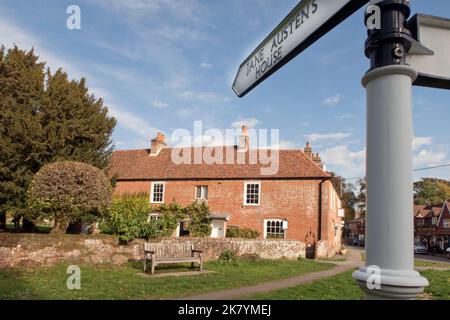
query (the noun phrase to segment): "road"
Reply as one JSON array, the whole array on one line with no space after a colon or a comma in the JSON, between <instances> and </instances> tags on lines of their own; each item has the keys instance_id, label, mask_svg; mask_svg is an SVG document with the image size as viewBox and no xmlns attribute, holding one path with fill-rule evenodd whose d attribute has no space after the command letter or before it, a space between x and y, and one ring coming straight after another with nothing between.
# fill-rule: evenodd
<instances>
[{"instance_id":1,"label":"road","mask_svg":"<svg viewBox=\"0 0 450 320\"><path fill-rule=\"evenodd\" d=\"M429 253L427 254L415 254L415 259L418 260L447 263L450 265L450 259L447 259L446 255L444 254L433 254ZM355 250L364 251L364 248L355 246L347 245L346 246L347 248Z\"/></svg>"}]
</instances>

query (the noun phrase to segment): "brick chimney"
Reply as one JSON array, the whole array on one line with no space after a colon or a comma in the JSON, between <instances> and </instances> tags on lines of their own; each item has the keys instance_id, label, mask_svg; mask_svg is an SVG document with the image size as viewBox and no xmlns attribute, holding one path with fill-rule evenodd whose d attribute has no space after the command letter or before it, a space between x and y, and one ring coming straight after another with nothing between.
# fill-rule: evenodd
<instances>
[{"instance_id":1,"label":"brick chimney","mask_svg":"<svg viewBox=\"0 0 450 320\"><path fill-rule=\"evenodd\" d=\"M313 152L312 157L312 159L315 164L317 164L322 170L324 167L324 166L321 160L321 158L319 154L319 153L314 154Z\"/></svg>"},{"instance_id":2,"label":"brick chimney","mask_svg":"<svg viewBox=\"0 0 450 320\"><path fill-rule=\"evenodd\" d=\"M239 137L238 146L238 151L245 152L249 150L249 142L248 127L244 125L242 127L242 133Z\"/></svg>"},{"instance_id":3,"label":"brick chimney","mask_svg":"<svg viewBox=\"0 0 450 320\"><path fill-rule=\"evenodd\" d=\"M165 141L165 136L161 133L159 131L156 137L157 138L152 139L151 142L151 147L150 156L157 156L161 150L162 149L167 147L167 143Z\"/></svg>"},{"instance_id":4,"label":"brick chimney","mask_svg":"<svg viewBox=\"0 0 450 320\"><path fill-rule=\"evenodd\" d=\"M305 149L304 147L304 152L307 157L312 159L313 154L312 153L312 148L309 142L307 142L306 145Z\"/></svg>"}]
</instances>

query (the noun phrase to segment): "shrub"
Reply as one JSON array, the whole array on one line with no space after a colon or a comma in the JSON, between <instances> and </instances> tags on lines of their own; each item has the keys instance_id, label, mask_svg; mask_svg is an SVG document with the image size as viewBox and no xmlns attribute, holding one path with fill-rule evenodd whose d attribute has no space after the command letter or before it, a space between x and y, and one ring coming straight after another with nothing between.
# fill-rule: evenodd
<instances>
[{"instance_id":1,"label":"shrub","mask_svg":"<svg viewBox=\"0 0 450 320\"><path fill-rule=\"evenodd\" d=\"M211 233L210 210L206 203L202 202L203 203L194 203L189 206L185 209L186 215L191 218L191 222L189 226L190 235L194 237L210 237Z\"/></svg>"},{"instance_id":2,"label":"shrub","mask_svg":"<svg viewBox=\"0 0 450 320\"><path fill-rule=\"evenodd\" d=\"M110 234L117 235L121 242L128 242L136 238L145 238L159 235L158 234L158 227L154 221L149 219L150 207L148 197L144 194L138 194L134 195L127 195L120 197L115 197L112 202L109 216L102 220L100 227L101 232Z\"/></svg>"},{"instance_id":3,"label":"shrub","mask_svg":"<svg viewBox=\"0 0 450 320\"><path fill-rule=\"evenodd\" d=\"M114 199L110 210L110 215L101 222L100 229L103 233L117 235L120 241L126 243L138 238L149 239L153 239L163 237L170 237L177 227L179 223L184 217L184 212L182 207L174 202L169 205L165 204L159 207L151 207L149 203L149 194L128 194ZM150 216L150 213L158 214L154 218Z\"/></svg>"},{"instance_id":4,"label":"shrub","mask_svg":"<svg viewBox=\"0 0 450 320\"><path fill-rule=\"evenodd\" d=\"M243 261L253 262L256 263L261 261L262 260L260 256L258 254L254 253L248 253L250 254L246 254L239 256L239 259Z\"/></svg>"},{"instance_id":5,"label":"shrub","mask_svg":"<svg viewBox=\"0 0 450 320\"><path fill-rule=\"evenodd\" d=\"M224 250L219 256L218 260L219 262L228 263L233 262L237 262L237 255L235 251L231 250Z\"/></svg>"},{"instance_id":6,"label":"shrub","mask_svg":"<svg viewBox=\"0 0 450 320\"><path fill-rule=\"evenodd\" d=\"M259 237L261 235L258 231L246 228L232 227L227 227L226 237L231 238L241 238L254 239Z\"/></svg>"},{"instance_id":7,"label":"shrub","mask_svg":"<svg viewBox=\"0 0 450 320\"><path fill-rule=\"evenodd\" d=\"M105 174L99 169L88 164L78 162L66 161L62 161L43 166L33 178L28 191L28 198L33 220L39 220L47 218L53 218L55 222L51 233L66 232L69 223L74 222L91 221L106 214L111 201L111 191L110 184Z\"/></svg>"}]
</instances>

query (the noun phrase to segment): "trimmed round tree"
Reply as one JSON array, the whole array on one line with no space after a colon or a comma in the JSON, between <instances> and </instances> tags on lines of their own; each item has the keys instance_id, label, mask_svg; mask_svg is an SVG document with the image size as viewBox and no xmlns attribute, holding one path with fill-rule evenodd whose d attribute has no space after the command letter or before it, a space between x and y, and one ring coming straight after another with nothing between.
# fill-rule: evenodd
<instances>
[{"instance_id":1,"label":"trimmed round tree","mask_svg":"<svg viewBox=\"0 0 450 320\"><path fill-rule=\"evenodd\" d=\"M100 217L107 213L111 200L111 188L110 183L103 171L91 165L79 162L67 161L57 162L43 166L34 177L28 191L30 206L38 212L37 219L48 218L54 218L54 224L51 233L65 233L70 223L84 221L93 217Z\"/></svg>"}]
</instances>

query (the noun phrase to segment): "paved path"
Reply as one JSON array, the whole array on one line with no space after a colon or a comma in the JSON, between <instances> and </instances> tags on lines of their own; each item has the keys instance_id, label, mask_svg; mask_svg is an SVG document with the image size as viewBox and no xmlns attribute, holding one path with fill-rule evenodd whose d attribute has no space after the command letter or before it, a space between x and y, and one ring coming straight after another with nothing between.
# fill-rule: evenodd
<instances>
[{"instance_id":1,"label":"paved path","mask_svg":"<svg viewBox=\"0 0 450 320\"><path fill-rule=\"evenodd\" d=\"M237 298L275 290L290 287L296 286L314 281L323 278L333 276L358 267L362 264L360 253L359 251L349 250L346 255L347 259L345 262L333 262L336 266L331 269L323 271L311 273L294 277L269 282L252 286L246 287L223 290L197 295L184 297L180 300L229 300Z\"/></svg>"}]
</instances>

